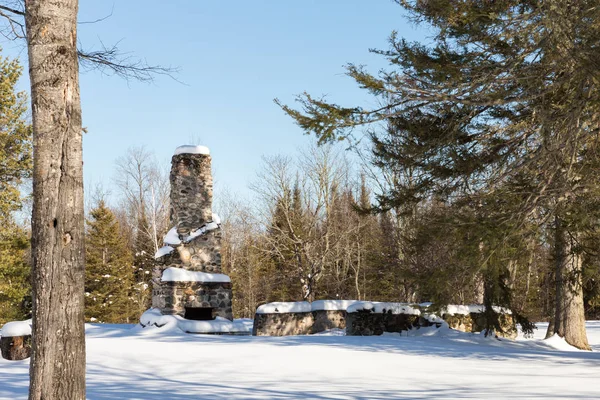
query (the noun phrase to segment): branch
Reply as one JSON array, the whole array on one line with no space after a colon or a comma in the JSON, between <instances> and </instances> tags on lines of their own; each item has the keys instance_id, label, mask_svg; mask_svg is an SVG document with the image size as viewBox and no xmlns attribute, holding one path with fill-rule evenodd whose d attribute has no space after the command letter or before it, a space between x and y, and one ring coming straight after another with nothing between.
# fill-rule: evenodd
<instances>
[{"instance_id":1,"label":"branch","mask_svg":"<svg viewBox=\"0 0 600 400\"><path fill-rule=\"evenodd\" d=\"M77 23L79 24L93 24L104 21L105 20L111 17L112 17L114 10L114 2L110 13L104 17L91 21L83 21Z\"/></svg>"},{"instance_id":2,"label":"branch","mask_svg":"<svg viewBox=\"0 0 600 400\"><path fill-rule=\"evenodd\" d=\"M118 43L111 47L107 47L101 42L102 49L90 51L82 50L79 45L78 54L79 62L82 69L88 71L96 70L102 73L111 75L114 74L128 81L132 79L144 82L152 82L155 75L165 75L176 81L182 83L173 76L180 70L172 67L164 67L157 65L150 65L146 61L132 57L129 53L123 53L119 51ZM0 30L0 34L10 40L21 39L26 39L25 23L22 21L26 11L0 4L0 18L6 19L10 30L6 29ZM93 21L85 21L79 23L81 24L94 24L105 20L113 16L114 6L108 15Z\"/></svg>"},{"instance_id":3,"label":"branch","mask_svg":"<svg viewBox=\"0 0 600 400\"><path fill-rule=\"evenodd\" d=\"M178 68L168 67L164 67L156 65L149 65L146 61L132 57L129 53L121 53L118 47L118 43L108 48L102 43L102 50L89 51L78 49L78 54L80 65L84 70L89 71L96 70L108 75L113 74L123 78L128 81L132 79L144 82L152 82L155 75L165 75L176 81L182 83L173 76L178 72Z\"/></svg>"},{"instance_id":4,"label":"branch","mask_svg":"<svg viewBox=\"0 0 600 400\"><path fill-rule=\"evenodd\" d=\"M4 18L8 21L12 34L12 36L10 32L8 33L1 32L0 34L9 40L22 39L26 37L25 29L25 25L21 17L26 16L24 11L9 7L4 5L0 5L0 17Z\"/></svg>"},{"instance_id":5,"label":"branch","mask_svg":"<svg viewBox=\"0 0 600 400\"><path fill-rule=\"evenodd\" d=\"M0 10L6 11L16 15L25 16L25 12L20 10L14 9L6 6L0 5Z\"/></svg>"}]
</instances>

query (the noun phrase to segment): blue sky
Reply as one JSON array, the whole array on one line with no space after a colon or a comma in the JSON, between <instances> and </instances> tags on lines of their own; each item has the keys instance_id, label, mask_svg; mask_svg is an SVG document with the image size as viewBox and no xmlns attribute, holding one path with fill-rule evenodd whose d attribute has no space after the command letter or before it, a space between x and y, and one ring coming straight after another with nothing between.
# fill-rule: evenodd
<instances>
[{"instance_id":1,"label":"blue sky","mask_svg":"<svg viewBox=\"0 0 600 400\"><path fill-rule=\"evenodd\" d=\"M99 23L80 25L79 38L85 48L97 47L101 41L108 45L120 41L119 48L151 63L179 67L177 77L184 85L165 77L159 77L152 83L127 82L117 77L88 72L80 77L84 126L89 130L84 139L84 175L87 188L99 182L110 188L114 173L114 161L131 146L143 146L156 154L159 161L167 166L174 148L196 138L211 149L219 186L244 195L248 193L247 185L255 176L263 155L279 154L294 155L297 149L308 145L313 139L306 135L272 102L275 97L292 104L295 95L305 90L314 95L325 95L339 103L351 105L369 100L344 73L343 65L347 63L364 64L375 70L385 66L383 59L368 52L369 47L385 48L388 36L394 29L408 39L420 39L415 29L403 16L402 9L390 0L253 0L208 1L202 0L131 0L123 1L81 0L79 21L95 20L112 13L111 17ZM5 54L26 56L26 52L14 44L4 43ZM27 88L28 80L23 78L22 87Z\"/></svg>"}]
</instances>

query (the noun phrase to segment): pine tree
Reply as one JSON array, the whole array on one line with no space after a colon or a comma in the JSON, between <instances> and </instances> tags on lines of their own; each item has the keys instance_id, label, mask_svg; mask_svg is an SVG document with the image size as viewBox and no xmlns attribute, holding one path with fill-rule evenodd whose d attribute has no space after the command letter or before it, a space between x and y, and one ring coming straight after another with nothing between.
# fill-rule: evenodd
<instances>
[{"instance_id":1,"label":"pine tree","mask_svg":"<svg viewBox=\"0 0 600 400\"><path fill-rule=\"evenodd\" d=\"M22 320L30 317L31 308L30 303L31 288L30 281L30 266L28 262L29 250L29 239L26 231L22 228L13 223L4 223L0 231L0 324L14 320Z\"/></svg>"},{"instance_id":2,"label":"pine tree","mask_svg":"<svg viewBox=\"0 0 600 400\"><path fill-rule=\"evenodd\" d=\"M600 9L595 1L501 1L466 0L461 2L408 0L397 0L408 11L415 22L426 24L436 32L432 44L410 43L392 34L388 51L374 51L387 58L393 68L375 75L358 66L348 65L348 74L362 87L378 98L383 106L372 109L339 106L307 95L300 98L304 109L300 111L282 106L307 132L314 132L322 143L345 137L354 128L386 121L396 128L382 133L375 130L372 136L375 154L382 162L416 170L417 179L408 186L383 194L382 204L389 209L407 202L422 202L434 196L450 203L467 196L476 204L492 198L499 191L514 189L523 194L521 203L513 208L502 208L505 233L539 211L552 214L561 222L560 226L573 237L580 238L583 226L569 216L582 212L578 207L588 188L596 186L597 173L588 173L595 163L600 116L600 78L598 44L600 33ZM565 258L556 263L562 269L557 275L557 295L563 298L554 305L567 308L556 312L555 332L577 347L587 349L581 297L581 274L577 265L576 246L566 246L573 253L555 252Z\"/></svg>"},{"instance_id":3,"label":"pine tree","mask_svg":"<svg viewBox=\"0 0 600 400\"><path fill-rule=\"evenodd\" d=\"M86 307L85 312L87 321L95 321L117 323L129 322L138 316L137 310L132 302L133 274L132 257L120 235L119 225L114 215L104 202L100 201L98 205L90 213L91 218L87 220L86 247Z\"/></svg>"},{"instance_id":4,"label":"pine tree","mask_svg":"<svg viewBox=\"0 0 600 400\"><path fill-rule=\"evenodd\" d=\"M15 87L21 75L22 68L16 60L0 57L0 219L10 219L12 212L21 209L21 200L20 185L31 176L32 160L32 127L26 121L25 116L27 109L27 98L25 92L15 93Z\"/></svg>"},{"instance_id":5,"label":"pine tree","mask_svg":"<svg viewBox=\"0 0 600 400\"><path fill-rule=\"evenodd\" d=\"M15 87L23 69L16 60L0 57L0 324L12 320L19 320L29 316L31 288L30 282L29 241L27 232L15 223L14 213L22 208L22 198L21 187L31 175L32 161L32 130L25 118L27 108L25 92L17 93Z\"/></svg>"}]
</instances>

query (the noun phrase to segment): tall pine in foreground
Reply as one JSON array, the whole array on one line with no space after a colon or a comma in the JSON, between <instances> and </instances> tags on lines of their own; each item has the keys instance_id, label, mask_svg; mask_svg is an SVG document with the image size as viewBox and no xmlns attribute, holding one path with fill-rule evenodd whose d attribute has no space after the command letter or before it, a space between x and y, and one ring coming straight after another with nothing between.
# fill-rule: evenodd
<instances>
[{"instance_id":1,"label":"tall pine in foreground","mask_svg":"<svg viewBox=\"0 0 600 400\"><path fill-rule=\"evenodd\" d=\"M31 288L30 281L29 248L29 238L25 230L12 222L5 221L0 229L0 325L9 321L26 319L30 317L30 300Z\"/></svg>"},{"instance_id":2,"label":"tall pine in foreground","mask_svg":"<svg viewBox=\"0 0 600 400\"><path fill-rule=\"evenodd\" d=\"M90 212L90 217L87 221L86 245L85 316L88 321L94 321L116 323L128 323L139 316L133 302L132 295L134 279L133 262L132 256L126 245L125 240L121 237L119 225L114 215L104 202L100 201L97 207Z\"/></svg>"},{"instance_id":3,"label":"tall pine in foreground","mask_svg":"<svg viewBox=\"0 0 600 400\"><path fill-rule=\"evenodd\" d=\"M22 68L17 61L0 57L0 324L13 320L29 318L31 287L30 283L29 242L28 232L16 223L14 214L22 208L22 198L21 187L31 175L32 161L31 127L26 121L27 99L25 93L16 93L15 87L21 75Z\"/></svg>"},{"instance_id":4,"label":"tall pine in foreground","mask_svg":"<svg viewBox=\"0 0 600 400\"><path fill-rule=\"evenodd\" d=\"M379 162L416 170L416 179L407 186L384 194L381 199L382 209L390 209L406 202L422 202L433 197L449 204L460 202L480 208L478 218L496 219L497 231L505 233L506 239L493 237L494 247L482 241L481 265L488 264L507 240L518 240L519 227L540 215L539 225L554 219L555 243L555 313L549 334L557 334L576 347L589 350L583 319L581 245L584 229L589 229L592 219L579 218L590 189L598 185L597 155L600 114L600 52L600 9L596 1L530 0L487 1L479 0L397 0L409 13L414 22L427 25L435 35L429 44L410 43L392 33L389 51L374 51L388 59L391 67L375 76L360 66L348 65L348 75L378 99L378 108L344 107L305 94L299 98L304 110L282 106L305 131L315 133L322 143L346 137L353 128L374 125L372 137L375 155ZM395 129L380 133L376 127L381 120L391 123ZM496 279L495 287L503 280L495 267L485 280ZM521 197L519 202L504 203L503 192Z\"/></svg>"}]
</instances>

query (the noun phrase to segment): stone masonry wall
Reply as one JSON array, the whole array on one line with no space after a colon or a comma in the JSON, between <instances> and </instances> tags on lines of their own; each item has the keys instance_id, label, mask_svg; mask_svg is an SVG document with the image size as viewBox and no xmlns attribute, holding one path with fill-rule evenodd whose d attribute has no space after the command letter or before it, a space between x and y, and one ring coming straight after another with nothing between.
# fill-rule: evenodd
<instances>
[{"instance_id":1,"label":"stone masonry wall","mask_svg":"<svg viewBox=\"0 0 600 400\"><path fill-rule=\"evenodd\" d=\"M374 313L366 310L348 313L346 319L346 335L351 336L363 336L380 335L386 332L399 332L408 330L414 327L431 325L430 323L417 315L408 314Z\"/></svg>"},{"instance_id":2,"label":"stone masonry wall","mask_svg":"<svg viewBox=\"0 0 600 400\"><path fill-rule=\"evenodd\" d=\"M170 195L171 207L171 223L178 228L178 234L185 235L207 223L212 221L212 206L213 184L211 170L211 155L185 153L174 155L172 159L172 166L170 175L171 189Z\"/></svg>"},{"instance_id":3,"label":"stone masonry wall","mask_svg":"<svg viewBox=\"0 0 600 400\"><path fill-rule=\"evenodd\" d=\"M345 310L316 310L312 312L314 321L311 333L316 333L323 332L330 329L346 329L346 314L347 314Z\"/></svg>"},{"instance_id":4,"label":"stone masonry wall","mask_svg":"<svg viewBox=\"0 0 600 400\"><path fill-rule=\"evenodd\" d=\"M231 282L164 282L154 287L153 292L153 300L152 307L160 308L163 314L177 314L183 317L185 313L185 307L209 307L213 308L213 317L219 316L233 321L232 306L232 299Z\"/></svg>"},{"instance_id":5,"label":"stone masonry wall","mask_svg":"<svg viewBox=\"0 0 600 400\"><path fill-rule=\"evenodd\" d=\"M311 333L314 321L312 312L307 312L305 313L283 313L261 314L255 314L252 336L277 336L300 335L306 335Z\"/></svg>"},{"instance_id":6,"label":"stone masonry wall","mask_svg":"<svg viewBox=\"0 0 600 400\"><path fill-rule=\"evenodd\" d=\"M161 271L169 267L184 268L191 271L197 271L211 273L221 273L221 248L222 230L218 228L202 235L185 244L175 248L175 250L156 261L162 266Z\"/></svg>"},{"instance_id":7,"label":"stone masonry wall","mask_svg":"<svg viewBox=\"0 0 600 400\"><path fill-rule=\"evenodd\" d=\"M353 336L361 336L380 335L384 332L399 332L418 327L425 327L434 325L426 319L420 316L404 314L374 313L367 311L357 311L359 312L348 313L346 319L346 335ZM482 313L472 313L464 315L459 314L455 315L446 314L442 315L442 319L448 323L449 327L459 331L477 333L482 331L485 326L485 315ZM499 322L504 332L496 332L497 336L509 338L515 338L517 333L513 319L510 314L499 314Z\"/></svg>"},{"instance_id":8,"label":"stone masonry wall","mask_svg":"<svg viewBox=\"0 0 600 400\"><path fill-rule=\"evenodd\" d=\"M448 324L450 328L464 332L471 332L475 333L480 332L485 328L486 322L485 313L470 313L468 314L443 314L442 317ZM498 315L500 327L503 329L503 332L495 332L497 336L514 339L517 335L517 330L512 315L500 313Z\"/></svg>"}]
</instances>

